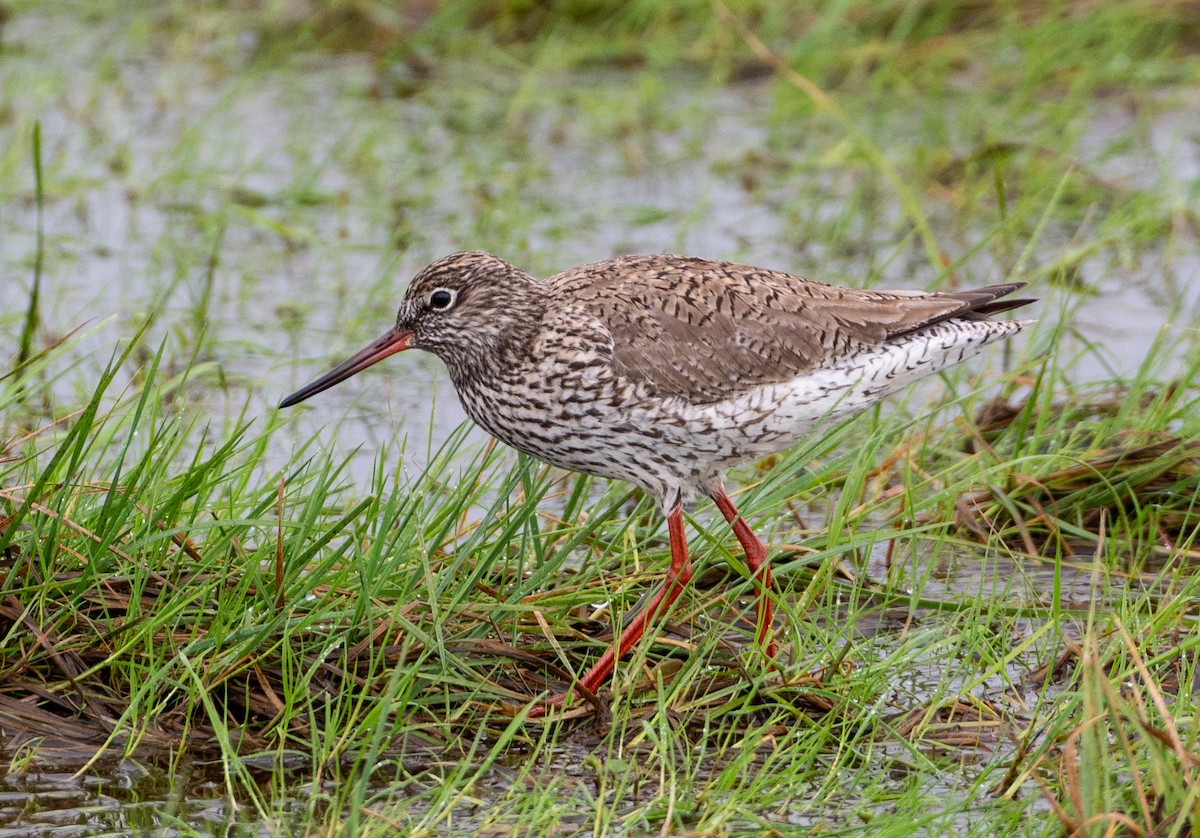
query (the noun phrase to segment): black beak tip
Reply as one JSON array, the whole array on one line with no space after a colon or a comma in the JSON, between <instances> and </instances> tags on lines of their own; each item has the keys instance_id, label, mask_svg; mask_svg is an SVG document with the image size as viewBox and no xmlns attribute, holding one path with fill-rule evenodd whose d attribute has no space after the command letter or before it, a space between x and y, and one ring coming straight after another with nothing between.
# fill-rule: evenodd
<instances>
[{"instance_id":1,"label":"black beak tip","mask_svg":"<svg viewBox=\"0 0 1200 838\"><path fill-rule=\"evenodd\" d=\"M290 407L299 403L306 398L306 394L302 391L297 391L284 398L278 405L276 409L281 410Z\"/></svg>"}]
</instances>

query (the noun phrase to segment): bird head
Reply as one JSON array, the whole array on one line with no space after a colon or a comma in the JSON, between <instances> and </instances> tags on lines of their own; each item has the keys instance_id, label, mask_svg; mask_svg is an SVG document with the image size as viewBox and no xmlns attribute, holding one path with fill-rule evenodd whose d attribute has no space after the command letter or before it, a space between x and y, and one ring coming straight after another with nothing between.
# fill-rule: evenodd
<instances>
[{"instance_id":1,"label":"bird head","mask_svg":"<svg viewBox=\"0 0 1200 838\"><path fill-rule=\"evenodd\" d=\"M507 348L535 328L541 313L537 279L488 253L475 251L452 254L427 266L411 282L398 309L396 322L392 329L323 376L283 399L279 408L290 407L354 375L389 356L410 348L424 349L438 355L447 365L455 381L465 371L483 365L500 363Z\"/></svg>"}]
</instances>

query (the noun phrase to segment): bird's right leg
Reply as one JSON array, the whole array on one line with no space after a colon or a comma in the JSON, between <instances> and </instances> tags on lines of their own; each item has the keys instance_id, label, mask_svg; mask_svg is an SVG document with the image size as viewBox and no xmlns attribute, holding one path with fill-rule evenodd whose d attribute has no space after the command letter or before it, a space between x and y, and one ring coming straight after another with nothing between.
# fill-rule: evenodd
<instances>
[{"instance_id":1,"label":"bird's right leg","mask_svg":"<svg viewBox=\"0 0 1200 838\"><path fill-rule=\"evenodd\" d=\"M749 527L722 486L718 485L712 492L711 496L721 513L730 524L743 549L750 574L757 584L756 617L759 644L763 645L768 658L774 658L776 649L773 631L773 610L771 598L771 571L765 546Z\"/></svg>"},{"instance_id":2,"label":"bird's right leg","mask_svg":"<svg viewBox=\"0 0 1200 838\"><path fill-rule=\"evenodd\" d=\"M601 658L578 682L581 687L594 694L614 669L616 661L624 656L643 635L647 626L661 613L665 612L687 586L693 575L692 567L689 559L681 504L677 502L667 514L667 518L671 555L671 563L662 588L624 629L615 644L609 647ZM550 705L561 705L566 697L565 693L547 700Z\"/></svg>"}]
</instances>

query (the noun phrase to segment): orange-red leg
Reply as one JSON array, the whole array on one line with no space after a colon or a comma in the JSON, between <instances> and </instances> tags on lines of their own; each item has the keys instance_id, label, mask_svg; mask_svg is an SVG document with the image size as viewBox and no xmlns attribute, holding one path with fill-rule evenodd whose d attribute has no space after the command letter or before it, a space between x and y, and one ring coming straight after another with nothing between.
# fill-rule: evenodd
<instances>
[{"instance_id":1,"label":"orange-red leg","mask_svg":"<svg viewBox=\"0 0 1200 838\"><path fill-rule=\"evenodd\" d=\"M765 546L752 531L722 487L718 486L711 495L721 513L730 524L743 549L750 573L757 583L756 614L759 645L765 644L765 653L772 659L775 655L775 644L773 632L773 606L770 596L771 584L771 573Z\"/></svg>"},{"instance_id":2,"label":"orange-red leg","mask_svg":"<svg viewBox=\"0 0 1200 838\"><path fill-rule=\"evenodd\" d=\"M671 563L662 588L628 625L622 631L616 644L609 647L601 658L580 680L578 685L594 694L613 671L616 661L625 655L643 635L646 628L661 612L665 612L685 588L692 577L692 568L688 555L681 505L676 504L668 514L667 518L671 556ZM567 694L562 694L547 700L550 705L561 705Z\"/></svg>"}]
</instances>

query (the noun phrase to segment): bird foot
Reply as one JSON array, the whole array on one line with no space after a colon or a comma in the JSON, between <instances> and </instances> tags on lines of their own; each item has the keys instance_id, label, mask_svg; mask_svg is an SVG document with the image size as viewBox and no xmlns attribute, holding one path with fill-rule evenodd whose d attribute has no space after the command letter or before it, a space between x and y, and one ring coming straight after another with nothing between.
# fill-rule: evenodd
<instances>
[{"instance_id":1,"label":"bird foot","mask_svg":"<svg viewBox=\"0 0 1200 838\"><path fill-rule=\"evenodd\" d=\"M575 695L583 699L592 706L577 704L573 706L567 702L568 693L562 693L546 699L534 700L530 706L513 708L515 714L524 710L526 719L547 719L553 710L563 711L557 717L559 721L584 717L590 714L598 719L605 715L606 709L596 696Z\"/></svg>"}]
</instances>

